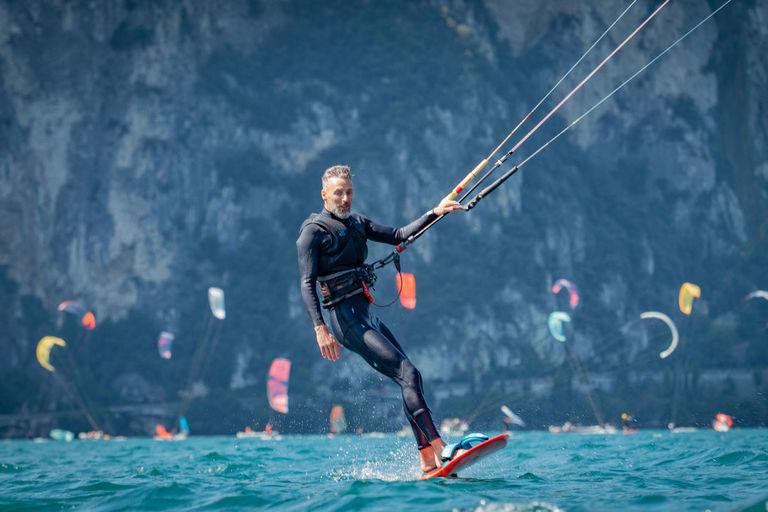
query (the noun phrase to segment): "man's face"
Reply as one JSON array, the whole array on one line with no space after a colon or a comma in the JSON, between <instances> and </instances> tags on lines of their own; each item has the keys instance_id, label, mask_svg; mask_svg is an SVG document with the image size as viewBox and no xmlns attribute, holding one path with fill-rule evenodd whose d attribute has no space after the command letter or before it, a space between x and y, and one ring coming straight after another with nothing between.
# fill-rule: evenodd
<instances>
[{"instance_id":1,"label":"man's face","mask_svg":"<svg viewBox=\"0 0 768 512\"><path fill-rule=\"evenodd\" d=\"M351 208L353 196L353 186L351 180L343 178L336 177L330 179L329 183L322 189L321 194L324 201L325 208L339 218L344 219L348 218L351 212Z\"/></svg>"}]
</instances>

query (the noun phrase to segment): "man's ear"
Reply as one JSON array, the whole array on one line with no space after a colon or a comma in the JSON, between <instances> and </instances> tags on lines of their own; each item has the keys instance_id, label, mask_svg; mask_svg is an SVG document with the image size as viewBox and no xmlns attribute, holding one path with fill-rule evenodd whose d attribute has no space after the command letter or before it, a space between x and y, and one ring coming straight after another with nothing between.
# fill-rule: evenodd
<instances>
[{"instance_id":1,"label":"man's ear","mask_svg":"<svg viewBox=\"0 0 768 512\"><path fill-rule=\"evenodd\" d=\"M321 190L321 196L324 202L325 200L326 202L326 192L324 188L322 189Z\"/></svg>"}]
</instances>

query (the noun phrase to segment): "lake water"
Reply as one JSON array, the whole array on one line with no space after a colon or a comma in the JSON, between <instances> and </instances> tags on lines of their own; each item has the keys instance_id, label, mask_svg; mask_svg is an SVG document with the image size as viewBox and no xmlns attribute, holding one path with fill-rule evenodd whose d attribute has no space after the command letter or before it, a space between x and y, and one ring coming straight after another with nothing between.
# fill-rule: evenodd
<instances>
[{"instance_id":1,"label":"lake water","mask_svg":"<svg viewBox=\"0 0 768 512\"><path fill-rule=\"evenodd\" d=\"M324 436L284 436L282 440L237 439L233 437L193 437L179 442L162 442L133 437L123 441L36 442L15 440L0 442L0 510L244 510L261 509L338 511L343 510L552 511L620 510L625 511L768 511L768 429L735 429L725 434L707 430L677 434L661 431L643 431L634 435L551 434L547 432L514 433L509 446L466 470L458 479L418 481L419 471L414 441L389 434L383 437L344 435L329 439Z\"/></svg>"}]
</instances>

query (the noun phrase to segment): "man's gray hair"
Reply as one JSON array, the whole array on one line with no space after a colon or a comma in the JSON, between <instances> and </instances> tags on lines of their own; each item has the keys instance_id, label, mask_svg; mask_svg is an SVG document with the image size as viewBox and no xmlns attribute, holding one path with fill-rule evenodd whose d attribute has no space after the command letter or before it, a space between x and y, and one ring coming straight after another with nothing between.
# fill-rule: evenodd
<instances>
[{"instance_id":1,"label":"man's gray hair","mask_svg":"<svg viewBox=\"0 0 768 512\"><path fill-rule=\"evenodd\" d=\"M323 189L327 186L332 178L339 178L351 180L352 175L348 166L344 165L334 165L324 171L321 179Z\"/></svg>"}]
</instances>

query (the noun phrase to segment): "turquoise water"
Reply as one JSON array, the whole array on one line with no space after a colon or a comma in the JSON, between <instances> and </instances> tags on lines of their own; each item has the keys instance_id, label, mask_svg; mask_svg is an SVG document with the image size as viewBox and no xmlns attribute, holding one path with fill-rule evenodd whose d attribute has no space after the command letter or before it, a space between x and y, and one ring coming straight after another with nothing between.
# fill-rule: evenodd
<instances>
[{"instance_id":1,"label":"turquoise water","mask_svg":"<svg viewBox=\"0 0 768 512\"><path fill-rule=\"evenodd\" d=\"M724 434L708 431L680 434L646 430L634 435L591 435L536 432L514 434L508 447L465 471L459 479L418 481L419 470L413 441L388 434L383 438L348 436L285 436L282 440L236 439L232 437L194 437L178 442L160 442L141 437L122 441L88 441L60 442L0 441L0 510L246 510L264 508L284 510L386 510L390 512L415 509L457 511L585 511L589 510L654 511L699 511L766 510L765 501L768 496L768 430L736 429Z\"/></svg>"}]
</instances>

